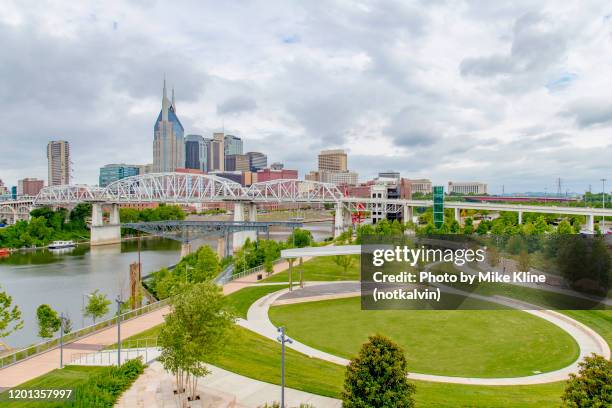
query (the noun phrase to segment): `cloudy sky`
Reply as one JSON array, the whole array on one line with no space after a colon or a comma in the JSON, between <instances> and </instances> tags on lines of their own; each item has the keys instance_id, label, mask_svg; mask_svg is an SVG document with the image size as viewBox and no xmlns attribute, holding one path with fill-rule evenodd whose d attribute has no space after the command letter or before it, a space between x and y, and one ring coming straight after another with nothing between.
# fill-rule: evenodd
<instances>
[{"instance_id":1,"label":"cloudy sky","mask_svg":"<svg viewBox=\"0 0 612 408\"><path fill-rule=\"evenodd\" d=\"M271 161L281 161L303 173L315 167L319 149L344 148L349 152L349 165L364 181L381 170L394 169L406 177L427 177L438 183L466 180L488 181L491 191L554 191L559 176L568 191L600 190L602 176L612 181L612 6L609 1L434 1L410 2L328 1L324 2L256 1L145 1L101 2L4 0L0 15L0 176L8 185L23 177L46 177L46 143L53 139L67 139L72 145L75 182L97 184L98 167L111 162L147 163L152 161L153 125L160 109L162 76L176 89L177 109L187 133L210 134L221 129L244 138L245 149L266 152Z\"/></svg>"}]
</instances>

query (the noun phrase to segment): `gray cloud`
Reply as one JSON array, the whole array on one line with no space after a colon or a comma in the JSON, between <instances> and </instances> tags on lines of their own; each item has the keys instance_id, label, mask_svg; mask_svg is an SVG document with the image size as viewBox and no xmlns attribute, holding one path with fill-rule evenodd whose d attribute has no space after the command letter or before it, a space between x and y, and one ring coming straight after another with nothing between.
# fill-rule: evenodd
<instances>
[{"instance_id":1,"label":"gray cloud","mask_svg":"<svg viewBox=\"0 0 612 408\"><path fill-rule=\"evenodd\" d=\"M612 22L604 18L604 1L568 2L561 10L556 1L450 2L279 2L243 1L240 7L228 9L214 2L182 1L176 6L142 0L98 6L49 0L41 5L28 1L8 0L0 17L1 58L0 69L0 98L4 101L0 116L0 178L13 185L21 177L46 177L45 144L52 139L66 139L72 143L75 182L97 183L98 167L111 162L151 162L152 128L158 113L163 74L176 90L178 112L187 133L207 134L222 127L243 138L247 150L266 151L271 161L282 161L302 174L315 167L318 149L339 147L350 151L349 166L365 177L391 167L408 176L425 176L443 184L450 179L477 179L518 189L540 188L558 177L576 180L577 186L602 177L609 165L603 158L612 156L607 127L612 124L612 109L606 92L612 85L608 76L612 63L601 56L612 53L612 46L607 40Z\"/></svg>"},{"instance_id":2,"label":"gray cloud","mask_svg":"<svg viewBox=\"0 0 612 408\"><path fill-rule=\"evenodd\" d=\"M251 98L242 96L237 96L227 99L217 106L217 113L222 115L227 114L238 114L244 112L252 111L257 108L257 104L255 100Z\"/></svg>"}]
</instances>

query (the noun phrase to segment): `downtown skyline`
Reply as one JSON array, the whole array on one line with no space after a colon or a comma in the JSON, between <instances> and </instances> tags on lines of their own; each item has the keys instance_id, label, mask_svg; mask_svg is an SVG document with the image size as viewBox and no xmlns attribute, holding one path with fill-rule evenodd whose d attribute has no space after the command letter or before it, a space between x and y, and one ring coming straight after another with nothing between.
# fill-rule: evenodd
<instances>
[{"instance_id":1,"label":"downtown skyline","mask_svg":"<svg viewBox=\"0 0 612 408\"><path fill-rule=\"evenodd\" d=\"M609 95L611 62L604 57L611 52L612 9L602 2L520 4L490 10L485 3L471 2L378 6L368 3L333 3L328 14L314 5L251 3L229 10L212 4L178 3L170 19L163 4L112 4L102 8L49 3L44 13L23 3L9 2L0 20L0 31L7 42L0 95L12 102L0 114L5 124L0 162L1 177L9 185L24 177L47 178L45 147L49 140L67 140L71 144L75 183L96 184L99 167L112 162L152 163L152 128L159 109L159 84L165 72L180 97L177 101L186 132L209 135L223 129L242 138L250 150L267 152L271 161L280 161L304 175L314 167L319 150L343 147L349 154L349 165L365 180L391 168L410 178L430 177L435 184L445 184L449 180L476 180L488 183L490 192L537 191L556 192L557 177L569 192L600 191L602 177L612 179L612 100ZM161 21L172 30L159 30Z\"/></svg>"}]
</instances>

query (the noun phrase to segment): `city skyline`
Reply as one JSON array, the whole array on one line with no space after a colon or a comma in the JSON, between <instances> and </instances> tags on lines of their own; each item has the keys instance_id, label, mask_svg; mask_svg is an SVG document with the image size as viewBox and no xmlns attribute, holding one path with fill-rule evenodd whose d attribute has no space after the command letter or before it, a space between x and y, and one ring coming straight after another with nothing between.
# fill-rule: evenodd
<instances>
[{"instance_id":1,"label":"city skyline","mask_svg":"<svg viewBox=\"0 0 612 408\"><path fill-rule=\"evenodd\" d=\"M612 102L606 91L612 85L608 79L611 23L609 7L603 2L521 4L493 9L475 2L413 6L391 5L379 9L367 4L331 4L334 14L323 18L317 5L285 6L250 3L232 13L213 5L202 7L184 2L177 10L177 16L163 22L173 28L168 38L160 39L154 28L166 10L163 5L113 5L102 8L50 3L45 13L10 1L0 21L0 30L10 45L6 50L5 85L0 91L11 104L0 114L6 125L0 176L9 186L26 177L48 178L44 146L52 139L70 141L74 183L97 184L98 169L107 163L151 163L151 124L159 110L159 85L165 71L181 96L181 119L187 133L209 136L222 129L243 139L246 151L264 151L272 161L281 161L303 175L315 167L319 150L341 148L348 150L349 166L363 181L391 168L410 178L431 178L434 183L444 185L450 180L476 180L488 183L490 192L537 191L557 192L556 179L562 178L565 190L582 192L590 186L597 193L602 177L610 178ZM40 62L27 70L22 64L35 56ZM201 15L205 11L207 24L194 25ZM380 20L389 30L378 30ZM148 24L135 24L143 18Z\"/></svg>"}]
</instances>

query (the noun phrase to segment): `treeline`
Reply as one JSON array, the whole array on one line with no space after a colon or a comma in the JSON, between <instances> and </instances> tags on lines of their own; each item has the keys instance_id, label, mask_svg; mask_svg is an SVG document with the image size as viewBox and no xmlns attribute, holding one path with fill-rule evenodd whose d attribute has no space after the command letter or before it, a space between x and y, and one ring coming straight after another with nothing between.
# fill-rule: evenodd
<instances>
[{"instance_id":1,"label":"treeline","mask_svg":"<svg viewBox=\"0 0 612 408\"><path fill-rule=\"evenodd\" d=\"M235 252L233 256L227 257L220 260L215 252L208 245L203 245L196 251L182 258L178 264L172 269L165 268L153 273L150 279L144 283L148 290L159 299L164 299L180 292L188 286L214 279L230 263L234 262L234 274L263 264L266 271L272 272L273 261L280 257L280 250L288 248L309 246L313 244L313 239L309 230L295 229L285 242L278 242L270 240L263 240L251 241L247 239L243 247Z\"/></svg>"},{"instance_id":2,"label":"treeline","mask_svg":"<svg viewBox=\"0 0 612 408\"><path fill-rule=\"evenodd\" d=\"M186 215L180 206L176 205L167 205L163 203L154 208L139 209L131 208L120 208L120 218L122 223L148 222L153 221L178 220L184 220Z\"/></svg>"},{"instance_id":3,"label":"treeline","mask_svg":"<svg viewBox=\"0 0 612 408\"><path fill-rule=\"evenodd\" d=\"M28 221L19 221L14 225L0 229L0 247L16 248L38 246L44 246L55 240L76 240L87 239L89 236L89 230L86 223L87 218L91 217L91 205L83 203L77 205L73 210L69 211L64 208L53 209L45 207L35 209L30 213L31 219Z\"/></svg>"}]
</instances>

